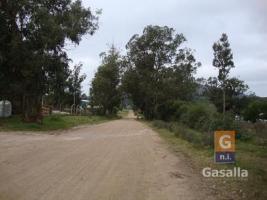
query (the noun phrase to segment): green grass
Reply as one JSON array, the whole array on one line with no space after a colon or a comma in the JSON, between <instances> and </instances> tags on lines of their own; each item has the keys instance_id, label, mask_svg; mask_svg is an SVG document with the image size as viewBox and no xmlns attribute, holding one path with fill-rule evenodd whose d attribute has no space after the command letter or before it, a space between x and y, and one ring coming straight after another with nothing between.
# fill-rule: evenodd
<instances>
[{"instance_id":1,"label":"green grass","mask_svg":"<svg viewBox=\"0 0 267 200\"><path fill-rule=\"evenodd\" d=\"M59 115L53 115L51 116L44 117L43 122L42 124L34 123L26 123L22 122L21 117L17 116L13 116L9 118L1 119L0 120L0 131L49 131L53 130L66 129L80 125L89 124L94 124L104 122L111 119L116 119L114 118L102 116L81 116Z\"/></svg>"},{"instance_id":2,"label":"green grass","mask_svg":"<svg viewBox=\"0 0 267 200\"><path fill-rule=\"evenodd\" d=\"M236 148L236 160L237 160L235 164L215 164L213 160L214 151L212 147L208 146L203 146L194 144L178 137L172 132L166 128L155 127L155 123L148 123L148 125L154 129L165 140L166 140L170 147L174 152L178 152L184 154L192 162L194 167L201 173L201 170L205 167L209 167L213 169L233 169L233 167L240 167L243 169L247 169L249 173L249 178L245 180L239 179L215 178L211 178L214 180L203 180L212 184L216 184L222 194L226 196L226 198L241 199L267 199L267 190L266 192L267 184L267 146L260 146L249 142L245 142L237 141Z\"/></svg>"}]
</instances>

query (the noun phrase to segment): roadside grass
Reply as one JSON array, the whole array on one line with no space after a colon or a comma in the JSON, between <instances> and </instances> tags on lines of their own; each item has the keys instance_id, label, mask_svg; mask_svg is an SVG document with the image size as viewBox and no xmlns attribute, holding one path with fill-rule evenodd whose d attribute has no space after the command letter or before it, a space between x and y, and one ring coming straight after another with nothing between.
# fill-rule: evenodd
<instances>
[{"instance_id":1,"label":"roadside grass","mask_svg":"<svg viewBox=\"0 0 267 200\"><path fill-rule=\"evenodd\" d=\"M170 147L174 152L178 152L183 154L190 159L189 159L199 172L202 177L202 168L209 167L213 169L232 169L235 167L239 167L242 169L247 169L250 176L246 179L242 178L203 178L203 180L212 187L212 189L219 191L222 198L220 199L254 199L263 200L267 199L267 146L260 146L249 142L237 141L236 148L236 160L237 160L235 164L215 164L213 159L214 153L212 146L205 146L191 143L186 140L182 139L171 131L166 128L160 128L155 126L155 123L151 122L146 123L151 127L165 140L166 140ZM179 132L180 131L187 128L183 126L179 128Z\"/></svg>"},{"instance_id":2,"label":"roadside grass","mask_svg":"<svg viewBox=\"0 0 267 200\"><path fill-rule=\"evenodd\" d=\"M89 124L95 124L104 122L112 119L116 119L116 117L94 116L82 116L60 115L50 115L52 116L48 116L44 117L43 122L42 124L36 123L26 123L22 121L20 116L13 116L9 118L6 118L0 119L0 131L48 131L55 130L66 129L80 125Z\"/></svg>"}]
</instances>

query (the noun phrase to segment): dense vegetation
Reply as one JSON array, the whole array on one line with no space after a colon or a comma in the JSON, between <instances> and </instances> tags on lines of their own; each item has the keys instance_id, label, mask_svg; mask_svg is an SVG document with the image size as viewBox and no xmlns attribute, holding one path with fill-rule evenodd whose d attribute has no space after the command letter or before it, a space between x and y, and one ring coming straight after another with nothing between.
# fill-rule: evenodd
<instances>
[{"instance_id":1,"label":"dense vegetation","mask_svg":"<svg viewBox=\"0 0 267 200\"><path fill-rule=\"evenodd\" d=\"M147 26L144 30L142 36L135 35L131 38L126 47L127 51L125 71L122 82L123 87L128 95L129 94L132 99L135 106L144 114L147 119L157 118L165 114L164 108L168 103L179 99L186 100L190 100L196 87L193 75L200 65L194 58L192 50L182 46L186 39L182 34L176 34L174 29L168 27L152 26Z\"/></svg>"},{"instance_id":2,"label":"dense vegetation","mask_svg":"<svg viewBox=\"0 0 267 200\"><path fill-rule=\"evenodd\" d=\"M194 57L192 50L184 45L186 38L181 34L175 33L175 30L166 26L150 26L144 28L142 35L134 35L129 41L126 46L126 56L121 56L114 46L110 50L103 58L102 64L99 68L92 82L91 93L91 105L99 114L116 113L121 105L123 99L131 99L133 108L138 115L143 115L145 119L152 120L155 127L167 129L172 132L178 137L182 138L196 145L208 147L213 147L213 135L215 130L236 130L237 134L236 137L241 141L248 142L262 146L267 143L266 133L264 131L266 128L262 120L267 119L267 103L266 99L257 97L253 94L247 93L248 87L245 82L235 77L231 77L231 69L235 67L233 54L230 47L230 43L226 34L222 34L221 38L213 44L214 58L212 62L213 66L218 70L218 77L213 77L197 79L193 76L201 65ZM264 126L260 130L258 126Z\"/></svg>"},{"instance_id":3,"label":"dense vegetation","mask_svg":"<svg viewBox=\"0 0 267 200\"><path fill-rule=\"evenodd\" d=\"M159 135L169 143L172 149L180 155L181 151L188 158L190 158L190 162L193 162L195 167L200 171L204 168L209 166L213 169L232 169L234 166L249 170L249 180L223 178L217 179L209 179L208 183L213 185L219 194L220 198L229 199L254 199L266 199L267 195L266 187L267 185L267 170L262 166L266 166L267 147L259 143L267 134L266 130L267 126L266 124L260 123L251 124L245 123L246 129L257 130L257 135L261 136L258 142L254 141L247 142L238 140L236 144L236 157L238 158L235 164L221 164L219 165L213 162L214 150L208 146L203 147L200 142L203 135L200 131L193 130L174 122L155 121L149 124L159 133Z\"/></svg>"},{"instance_id":4,"label":"dense vegetation","mask_svg":"<svg viewBox=\"0 0 267 200\"><path fill-rule=\"evenodd\" d=\"M150 26L145 27L142 34L136 34L132 36L126 46L126 53L123 57L114 46L105 54L102 54L102 62L92 82L90 92L90 102L93 112L100 114L116 114L124 102L132 102L133 109L147 119L179 122L193 129L204 131L211 131L215 129L232 129L237 118L253 122L266 119L266 100L258 98L254 95L247 95L248 86L241 80L230 76L231 69L235 67L234 58L227 35L223 34L212 46L214 58L211 62L218 71L218 76L205 79L196 79L194 75L201 64L195 59L193 50L186 46L186 39L184 35L167 26ZM16 2L3 0L0 5L0 98L11 100L15 114L22 114L24 121L39 121L41 117L41 104L44 102L58 109L80 103L82 93L81 88L81 82L85 79L85 75L80 74L82 64L75 65L71 71L70 64L65 48L67 40L78 45L84 34L94 34L98 27L98 12L94 13L88 8L83 7L80 0L31 1L25 0Z\"/></svg>"},{"instance_id":5,"label":"dense vegetation","mask_svg":"<svg viewBox=\"0 0 267 200\"><path fill-rule=\"evenodd\" d=\"M230 77L230 70L235 67L228 37L225 33L221 37L212 47L214 52L213 66L218 70L218 77L213 77L197 79L193 76L201 65L195 58L191 49L185 46L186 39L183 34L177 34L174 29L166 26L153 26L151 25L144 28L142 35L134 35L129 41L126 46L126 56L120 56L118 51L113 47L103 59L103 63L99 68L92 83L91 92L92 105L99 107L106 112L108 106L110 107L108 112L114 112L119 106L119 99L127 98L132 100L134 109L139 113L143 114L146 119L154 119L168 121L180 121L191 128L203 130L228 129L232 129L235 123L234 119L244 119L254 122L261 119L266 119L266 100L261 99L252 94L247 94L248 88L245 82L235 77Z\"/></svg>"},{"instance_id":6,"label":"dense vegetation","mask_svg":"<svg viewBox=\"0 0 267 200\"><path fill-rule=\"evenodd\" d=\"M78 45L83 35L88 33L92 35L98 27L98 15L93 13L89 8L84 8L80 0L70 1L72 0L58 0L50 1L42 0L32 1L28 0L14 1L4 0L0 2L0 63L0 95L1 99L11 99L15 112L22 113L24 121L38 121L41 117L41 104L43 96L48 93L59 95L59 97L54 97L56 101L61 101L68 86L68 79L70 75L69 62L70 61L64 48L67 40Z\"/></svg>"}]
</instances>

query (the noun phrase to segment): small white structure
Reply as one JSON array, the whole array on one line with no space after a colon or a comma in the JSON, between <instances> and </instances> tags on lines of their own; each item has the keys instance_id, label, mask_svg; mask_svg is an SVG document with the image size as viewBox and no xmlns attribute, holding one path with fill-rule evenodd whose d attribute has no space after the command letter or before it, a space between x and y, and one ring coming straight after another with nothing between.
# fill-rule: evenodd
<instances>
[{"instance_id":1,"label":"small white structure","mask_svg":"<svg viewBox=\"0 0 267 200\"><path fill-rule=\"evenodd\" d=\"M12 106L10 101L4 100L2 101L0 101L0 117L10 117L12 113Z\"/></svg>"}]
</instances>

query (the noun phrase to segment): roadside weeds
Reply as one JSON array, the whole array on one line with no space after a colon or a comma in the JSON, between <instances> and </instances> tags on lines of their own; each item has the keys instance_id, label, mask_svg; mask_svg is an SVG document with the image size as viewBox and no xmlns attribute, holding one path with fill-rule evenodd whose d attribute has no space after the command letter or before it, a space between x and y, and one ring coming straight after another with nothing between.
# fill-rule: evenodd
<instances>
[{"instance_id":1,"label":"roadside weeds","mask_svg":"<svg viewBox=\"0 0 267 200\"><path fill-rule=\"evenodd\" d=\"M192 165L195 170L197 170L202 178L204 184L206 184L208 188L212 189L218 198L219 199L255 199L262 200L267 198L266 186L267 186L266 174L266 170L263 166L267 166L266 149L262 150L252 145L247 145L246 143L240 142L237 143L237 162L234 164L221 164L219 165L214 163L213 158L213 149L210 147L206 147L195 145L189 142L178 137L172 132L164 128L160 128L153 126L153 123L144 121L144 123L151 127L155 131L166 141L172 151L178 153L182 153L186 157L188 162ZM234 167L238 167L249 170L249 179L235 178L207 178L202 176L202 168L209 167L213 169L233 169Z\"/></svg>"}]
</instances>

